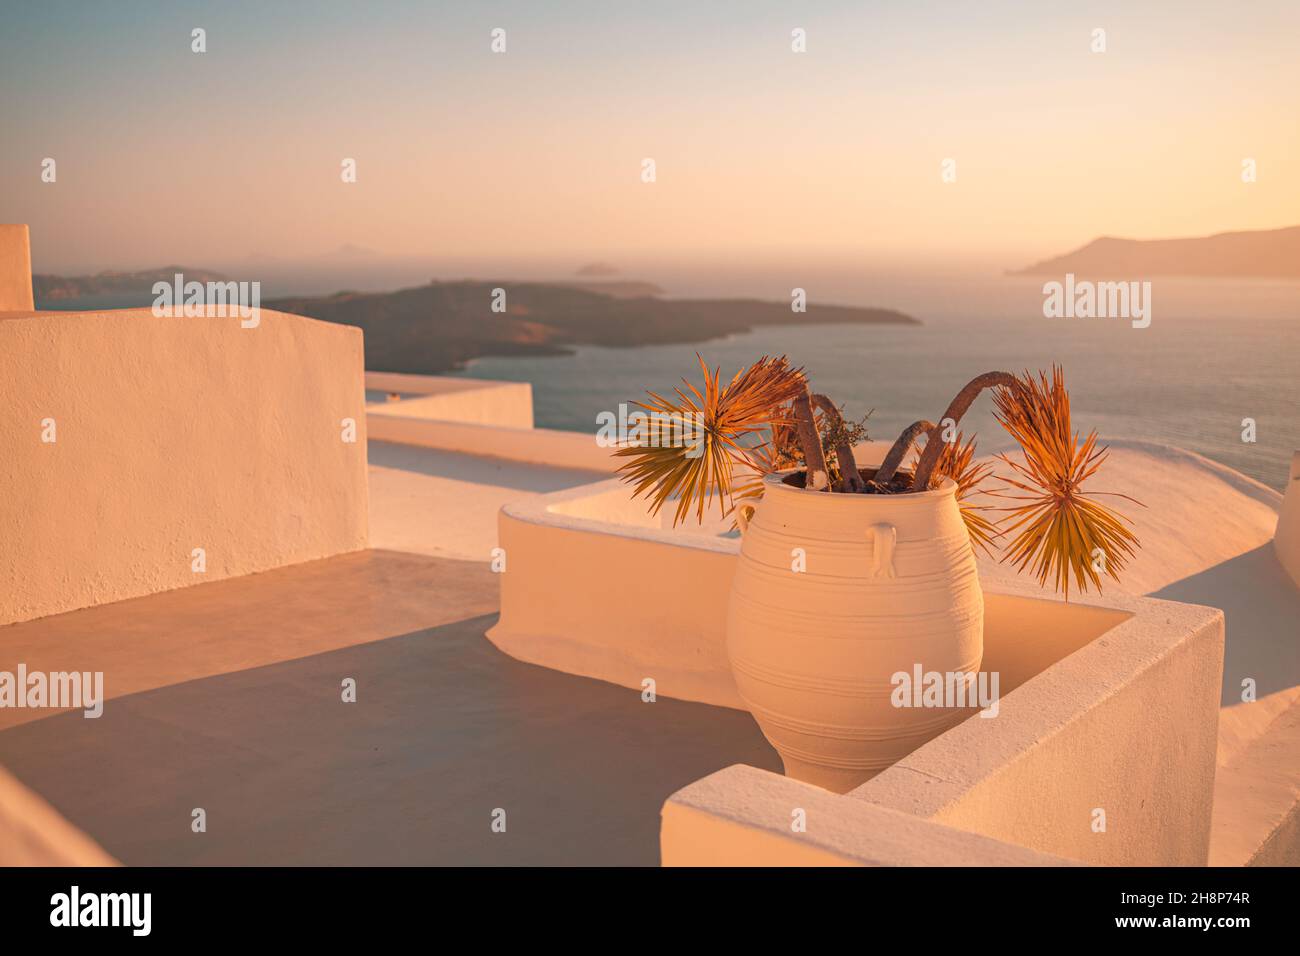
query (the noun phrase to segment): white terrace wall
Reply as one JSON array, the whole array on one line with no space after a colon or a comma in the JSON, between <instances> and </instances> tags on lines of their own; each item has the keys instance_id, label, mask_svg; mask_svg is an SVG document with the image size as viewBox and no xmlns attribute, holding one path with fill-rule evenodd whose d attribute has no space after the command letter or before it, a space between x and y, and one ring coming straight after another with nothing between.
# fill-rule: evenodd
<instances>
[{"instance_id":1,"label":"white terrace wall","mask_svg":"<svg viewBox=\"0 0 1300 956\"><path fill-rule=\"evenodd\" d=\"M17 224L0 224L0 312L34 309L28 225Z\"/></svg>"},{"instance_id":2,"label":"white terrace wall","mask_svg":"<svg viewBox=\"0 0 1300 956\"><path fill-rule=\"evenodd\" d=\"M238 317L155 317L147 308L106 312L0 314L0 625L361 549L367 542L366 430L362 334L355 328L262 309L258 326L244 329ZM343 419L355 421L355 441L345 441ZM202 549L206 570L195 571L195 549Z\"/></svg>"},{"instance_id":3,"label":"white terrace wall","mask_svg":"<svg viewBox=\"0 0 1300 956\"><path fill-rule=\"evenodd\" d=\"M906 813L841 796L812 785L742 765L734 765L695 782L673 794L663 805L661 816L661 859L664 866L1054 866L1079 865L1074 861L939 824ZM794 808L802 809L806 827L797 833L792 826Z\"/></svg>"},{"instance_id":4,"label":"white terrace wall","mask_svg":"<svg viewBox=\"0 0 1300 956\"><path fill-rule=\"evenodd\" d=\"M1295 582L1300 588L1300 451L1296 451L1293 456L1274 540L1274 547L1279 560Z\"/></svg>"},{"instance_id":5,"label":"white terrace wall","mask_svg":"<svg viewBox=\"0 0 1300 956\"><path fill-rule=\"evenodd\" d=\"M1224 640L1224 612L1196 605L1118 596L1104 602L1133 610L1132 616L1007 694L1005 687L996 719L971 718L922 747L847 795L963 830L973 831L1046 853L1096 864L1126 866L1202 866L1208 862ZM1024 637L1052 633L1025 619ZM986 654L985 669L1001 669ZM1040 601L1044 612L1061 602Z\"/></svg>"},{"instance_id":6,"label":"white terrace wall","mask_svg":"<svg viewBox=\"0 0 1300 956\"><path fill-rule=\"evenodd\" d=\"M532 385L526 382L509 382L440 376L431 376L368 371L365 376L367 390L417 396L398 401L376 402L370 407L389 415L525 429L533 428Z\"/></svg>"}]
</instances>

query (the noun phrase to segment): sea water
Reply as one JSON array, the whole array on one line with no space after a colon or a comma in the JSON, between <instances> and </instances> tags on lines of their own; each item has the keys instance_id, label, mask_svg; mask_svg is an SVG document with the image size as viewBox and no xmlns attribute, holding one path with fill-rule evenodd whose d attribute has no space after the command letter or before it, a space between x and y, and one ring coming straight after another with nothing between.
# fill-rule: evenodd
<instances>
[{"instance_id":1,"label":"sea water","mask_svg":"<svg viewBox=\"0 0 1300 956\"><path fill-rule=\"evenodd\" d=\"M1102 439L1140 439L1180 446L1220 462L1281 491L1285 487L1292 452L1300 449L1300 283L1162 279L1153 281L1151 325L1135 329L1128 320L1045 318L1042 310L1044 278L990 278L876 283L871 289L841 284L831 302L894 307L922 320L922 325L848 325L770 326L706 343L615 348L580 346L569 356L481 358L458 375L533 383L536 425L594 433L598 414L643 397L645 388L664 394L684 376L698 384L697 350L726 377L764 354L784 354L807 369L815 389L832 397L854 419L869 412L870 437L889 441L916 418L937 419L962 384L982 371L1065 368L1076 430L1097 430ZM992 419L990 398L984 396L961 423L966 432L979 433L981 453L1006 449L1011 442ZM815 317L816 289L809 289L810 317Z\"/></svg>"}]
</instances>

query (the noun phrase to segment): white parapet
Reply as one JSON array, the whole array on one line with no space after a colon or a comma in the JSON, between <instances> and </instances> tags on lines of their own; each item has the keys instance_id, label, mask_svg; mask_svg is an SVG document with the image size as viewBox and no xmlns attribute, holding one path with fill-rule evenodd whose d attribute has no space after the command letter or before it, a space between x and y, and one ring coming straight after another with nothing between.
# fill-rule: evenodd
<instances>
[{"instance_id":1,"label":"white parapet","mask_svg":"<svg viewBox=\"0 0 1300 956\"><path fill-rule=\"evenodd\" d=\"M369 409L386 415L523 429L532 428L534 424L531 383L511 382L442 376L434 376L366 371L365 378L367 392L385 392L386 400L369 403Z\"/></svg>"},{"instance_id":2,"label":"white parapet","mask_svg":"<svg viewBox=\"0 0 1300 956\"><path fill-rule=\"evenodd\" d=\"M386 399L370 401L366 407L370 440L418 446L486 458L498 458L550 467L613 472L619 462L594 434L533 427L532 385L525 383L367 371L365 378L368 393L384 393Z\"/></svg>"},{"instance_id":3,"label":"white parapet","mask_svg":"<svg viewBox=\"0 0 1300 956\"><path fill-rule=\"evenodd\" d=\"M1204 865L1208 859L1225 627L1222 610L1127 595L1067 602L1046 599L1033 586L1000 584L985 588L984 671L998 673L1002 696L996 717L974 716L929 741L859 789L841 797L817 790L851 822L865 802L1068 860L1121 865ZM501 617L487 635L497 647L521 660L638 689L652 678L656 694L742 709L725 651L726 606L739 546L722 522L687 532L671 529L664 517L650 517L619 481L607 481L507 505L500 514L500 543L509 560L501 579ZM665 862L705 861L700 842L715 823L721 852L714 861L795 862L788 842L772 844L771 820L735 817L754 805L742 791L735 792L735 813L710 815L703 805L687 811L670 800L665 812ZM820 846L807 861L862 860L861 846ZM751 787L754 770L715 781L716 786Z\"/></svg>"},{"instance_id":4,"label":"white parapet","mask_svg":"<svg viewBox=\"0 0 1300 956\"><path fill-rule=\"evenodd\" d=\"M30 252L29 230L27 225L15 224L0 224L0 312L17 311L31 311L34 307Z\"/></svg>"},{"instance_id":5,"label":"white parapet","mask_svg":"<svg viewBox=\"0 0 1300 956\"><path fill-rule=\"evenodd\" d=\"M924 745L846 796L909 812L937 822L1072 859L1118 866L1203 866L1209 858L1225 624L1222 610L1146 598L1088 598L1088 605L1029 599L1027 590L1020 595L988 593L985 670L1003 672L1003 699L996 719L970 718ZM1020 682L1005 677L1017 663L1055 643L1055 622L1074 612L1126 611L1129 616Z\"/></svg>"},{"instance_id":6,"label":"white parapet","mask_svg":"<svg viewBox=\"0 0 1300 956\"><path fill-rule=\"evenodd\" d=\"M1279 561L1300 588L1300 451L1296 451L1293 456L1274 539L1274 547Z\"/></svg>"},{"instance_id":7,"label":"white parapet","mask_svg":"<svg viewBox=\"0 0 1300 956\"><path fill-rule=\"evenodd\" d=\"M693 783L673 794L662 807L661 860L664 866L1050 866L1079 865L1073 861L864 802L853 801L815 786L742 765L734 765Z\"/></svg>"},{"instance_id":8,"label":"white parapet","mask_svg":"<svg viewBox=\"0 0 1300 956\"><path fill-rule=\"evenodd\" d=\"M618 461L609 448L600 446L594 435L550 429L513 427L431 419L420 416L389 414L385 405L371 405L367 410L368 435L371 440L418 446L486 458L498 458L557 468L575 469L613 473ZM408 402L394 402L400 406Z\"/></svg>"},{"instance_id":9,"label":"white parapet","mask_svg":"<svg viewBox=\"0 0 1300 956\"><path fill-rule=\"evenodd\" d=\"M0 554L0 625L358 550L367 544L367 475L362 336L360 329L262 309L256 327L245 327L237 315L158 316L148 308L93 312L13 312L0 315Z\"/></svg>"},{"instance_id":10,"label":"white parapet","mask_svg":"<svg viewBox=\"0 0 1300 956\"><path fill-rule=\"evenodd\" d=\"M662 527L663 520L646 516L643 504L629 501L626 484L613 479L508 504L500 512L498 539L508 558L508 571L501 575L501 617L487 635L501 650L524 661L640 689L643 679L653 678L664 696L742 709L723 646L726 598L736 564L737 542L711 533L688 534Z\"/></svg>"}]
</instances>

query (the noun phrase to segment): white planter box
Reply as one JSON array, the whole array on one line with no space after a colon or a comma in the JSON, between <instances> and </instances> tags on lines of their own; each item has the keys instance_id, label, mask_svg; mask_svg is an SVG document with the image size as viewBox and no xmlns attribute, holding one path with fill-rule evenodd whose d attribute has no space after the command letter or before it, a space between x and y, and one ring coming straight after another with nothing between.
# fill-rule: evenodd
<instances>
[{"instance_id":1,"label":"white planter box","mask_svg":"<svg viewBox=\"0 0 1300 956\"><path fill-rule=\"evenodd\" d=\"M1046 598L1033 587L985 590L984 670L999 672L1001 700L997 718L972 717L915 750L862 787L830 801L869 802L1064 858L1121 865L1198 865L1207 861L1223 651L1223 614L1216 609L1143 598L1110 598L1064 603ZM506 553L500 620L487 634L495 645L518 659L639 689L649 677L659 695L740 708L724 647L726 605L740 543L720 526L674 531L646 515L644 502L629 500L627 486L613 479L504 507L500 516L500 542ZM718 832L734 842L738 825L759 840L774 825L792 838L789 807L780 819L766 820L759 804L740 800L756 817L717 816ZM697 807L689 830L674 831L666 814L662 853L667 864L698 858L701 832ZM709 792L747 786L739 767L708 777ZM771 775L775 788L808 786ZM1105 814L1105 831L1097 831L1098 809Z\"/></svg>"}]
</instances>

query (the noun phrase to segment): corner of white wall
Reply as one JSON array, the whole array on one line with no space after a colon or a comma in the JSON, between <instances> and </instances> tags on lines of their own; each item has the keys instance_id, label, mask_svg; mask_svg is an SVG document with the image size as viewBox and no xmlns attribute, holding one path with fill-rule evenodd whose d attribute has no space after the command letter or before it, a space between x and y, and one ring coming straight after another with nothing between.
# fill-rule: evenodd
<instances>
[{"instance_id":1,"label":"corner of white wall","mask_svg":"<svg viewBox=\"0 0 1300 956\"><path fill-rule=\"evenodd\" d=\"M0 224L0 312L13 311L32 311L34 307L30 252L30 239L28 226L24 224Z\"/></svg>"},{"instance_id":2,"label":"corner of white wall","mask_svg":"<svg viewBox=\"0 0 1300 956\"><path fill-rule=\"evenodd\" d=\"M1274 548L1279 561L1299 588L1300 586L1300 451L1296 451L1293 456L1274 538Z\"/></svg>"}]
</instances>

